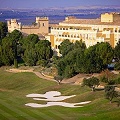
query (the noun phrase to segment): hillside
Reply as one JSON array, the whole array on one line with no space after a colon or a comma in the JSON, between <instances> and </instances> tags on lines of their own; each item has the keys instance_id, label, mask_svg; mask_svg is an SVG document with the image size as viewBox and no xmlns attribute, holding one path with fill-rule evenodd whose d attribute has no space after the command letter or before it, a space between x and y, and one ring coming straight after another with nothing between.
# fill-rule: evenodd
<instances>
[{"instance_id":1,"label":"hillside","mask_svg":"<svg viewBox=\"0 0 120 120\"><path fill-rule=\"evenodd\" d=\"M116 103L117 102L115 102L111 104L104 96L104 91L100 91L92 92L90 88L86 87L81 87L80 85L76 85L64 84L58 85L56 82L43 79L41 79L34 74L35 73L27 72L13 73L5 71L5 69L4 68L0 68L0 99L0 119L3 120L55 120L99 120L103 119L108 120L116 120L120 118L120 113L119 115L120 110ZM39 94L43 94L49 91L60 91L63 96L76 95L75 97L64 100L64 102L71 103L82 102L87 101L91 101L91 103L84 105L84 107L71 108L67 107L58 106L54 106L43 108L34 108L25 106L26 103L33 102L41 104L46 104L46 102L44 101L36 101L30 98L27 98L26 95L34 93Z\"/></svg>"}]
</instances>

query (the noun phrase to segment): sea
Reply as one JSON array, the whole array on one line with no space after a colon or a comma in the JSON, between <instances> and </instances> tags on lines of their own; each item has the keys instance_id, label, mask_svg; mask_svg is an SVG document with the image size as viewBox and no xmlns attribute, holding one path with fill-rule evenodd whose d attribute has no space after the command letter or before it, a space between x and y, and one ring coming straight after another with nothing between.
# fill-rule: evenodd
<instances>
[{"instance_id":1,"label":"sea","mask_svg":"<svg viewBox=\"0 0 120 120\"><path fill-rule=\"evenodd\" d=\"M88 10L90 9L81 10L77 9L77 10L50 10L46 9L48 10L26 10L22 9L18 10L20 9L12 10L14 9L6 10L8 9L3 10L5 9L0 9L0 21L6 22L8 20L13 19L17 19L19 23L20 22L25 25L29 25L33 23L34 21L35 23L35 18L38 17L47 17L49 18L49 22L52 24L53 23L58 23L64 20L66 16L73 16L77 18L84 19L92 19L99 18L101 13L110 12L116 12L120 11L120 9L114 9L110 8L108 9L92 9Z\"/></svg>"},{"instance_id":2,"label":"sea","mask_svg":"<svg viewBox=\"0 0 120 120\"><path fill-rule=\"evenodd\" d=\"M47 17L49 18L49 22L52 24L53 23L59 23L59 22L64 20L66 16L75 16L77 18L86 19L93 18L97 18L101 15L97 14L85 14L87 13L83 14L85 13L79 14L80 13L76 14L72 13L68 14L69 13L57 14L52 13L54 14L49 13L51 14L47 13L48 14L41 14L37 12L36 13L26 12L20 12L16 11L18 12L13 11L9 10L11 11L4 11L0 10L0 21L5 22L8 20L12 19L16 19L23 24L28 25L33 23L34 21L35 23L35 18L38 17Z\"/></svg>"}]
</instances>

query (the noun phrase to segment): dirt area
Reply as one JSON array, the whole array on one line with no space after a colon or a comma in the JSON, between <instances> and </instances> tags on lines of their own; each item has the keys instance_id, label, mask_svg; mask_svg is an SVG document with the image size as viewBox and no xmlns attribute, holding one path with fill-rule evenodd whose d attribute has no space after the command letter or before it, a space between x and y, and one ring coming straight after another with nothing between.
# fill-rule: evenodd
<instances>
[{"instance_id":1,"label":"dirt area","mask_svg":"<svg viewBox=\"0 0 120 120\"><path fill-rule=\"evenodd\" d=\"M61 84L62 83L66 83L77 84L75 85L81 84L84 78L89 78L93 76L96 77L97 77L101 74L95 73L93 74L79 74L71 78L62 80Z\"/></svg>"},{"instance_id":2,"label":"dirt area","mask_svg":"<svg viewBox=\"0 0 120 120\"><path fill-rule=\"evenodd\" d=\"M99 77L104 76L113 78L117 75L115 74L119 74L120 72L120 71L115 71L111 72L107 70L100 73L88 74L79 74L71 78L67 79L63 79L61 83L66 83L70 84L79 85L81 84L84 78L85 78L94 77L92 76L96 77L101 78ZM34 71L34 68L19 69L11 68L12 69L7 69L6 71L15 73L22 72L33 72L34 73L39 77L43 79L54 81L57 81L52 78L54 77L45 76L47 75L42 74L42 71L40 72L41 71L37 72L39 71Z\"/></svg>"},{"instance_id":3,"label":"dirt area","mask_svg":"<svg viewBox=\"0 0 120 120\"><path fill-rule=\"evenodd\" d=\"M33 69L25 70L17 69L13 68L13 69L6 70L6 71L15 73L22 72L33 72Z\"/></svg>"}]
</instances>

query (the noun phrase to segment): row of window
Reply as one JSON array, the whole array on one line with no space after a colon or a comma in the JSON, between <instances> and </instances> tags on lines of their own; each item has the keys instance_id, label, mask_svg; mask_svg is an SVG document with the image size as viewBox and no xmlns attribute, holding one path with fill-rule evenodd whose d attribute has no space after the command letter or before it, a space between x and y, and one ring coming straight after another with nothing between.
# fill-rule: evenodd
<instances>
[{"instance_id":1,"label":"row of window","mask_svg":"<svg viewBox=\"0 0 120 120\"><path fill-rule=\"evenodd\" d=\"M72 27L66 28L57 28L51 27L51 29L58 30L66 30L70 29L79 30L88 30L90 29L84 28L76 28Z\"/></svg>"},{"instance_id":2,"label":"row of window","mask_svg":"<svg viewBox=\"0 0 120 120\"><path fill-rule=\"evenodd\" d=\"M79 38L79 36L73 35L59 35L59 37L70 37L75 38Z\"/></svg>"},{"instance_id":3,"label":"row of window","mask_svg":"<svg viewBox=\"0 0 120 120\"><path fill-rule=\"evenodd\" d=\"M119 32L120 34L120 28L118 31L116 28L115 32Z\"/></svg>"},{"instance_id":4,"label":"row of window","mask_svg":"<svg viewBox=\"0 0 120 120\"><path fill-rule=\"evenodd\" d=\"M60 37L64 37L75 38L82 38L91 39L95 37L97 36L93 34L84 34L80 35L82 34L78 35L59 35L61 34L57 35Z\"/></svg>"}]
</instances>

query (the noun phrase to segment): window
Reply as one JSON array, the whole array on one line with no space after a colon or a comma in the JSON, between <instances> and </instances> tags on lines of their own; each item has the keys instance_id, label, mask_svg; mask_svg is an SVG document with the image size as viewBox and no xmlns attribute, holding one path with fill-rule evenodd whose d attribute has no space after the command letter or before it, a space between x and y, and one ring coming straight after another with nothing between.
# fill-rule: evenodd
<instances>
[{"instance_id":1,"label":"window","mask_svg":"<svg viewBox=\"0 0 120 120\"><path fill-rule=\"evenodd\" d=\"M117 32L117 29L115 29L115 32Z\"/></svg>"},{"instance_id":2,"label":"window","mask_svg":"<svg viewBox=\"0 0 120 120\"><path fill-rule=\"evenodd\" d=\"M45 26L44 22L43 25L44 26Z\"/></svg>"},{"instance_id":3,"label":"window","mask_svg":"<svg viewBox=\"0 0 120 120\"><path fill-rule=\"evenodd\" d=\"M56 50L58 48L56 44L55 46Z\"/></svg>"}]
</instances>

